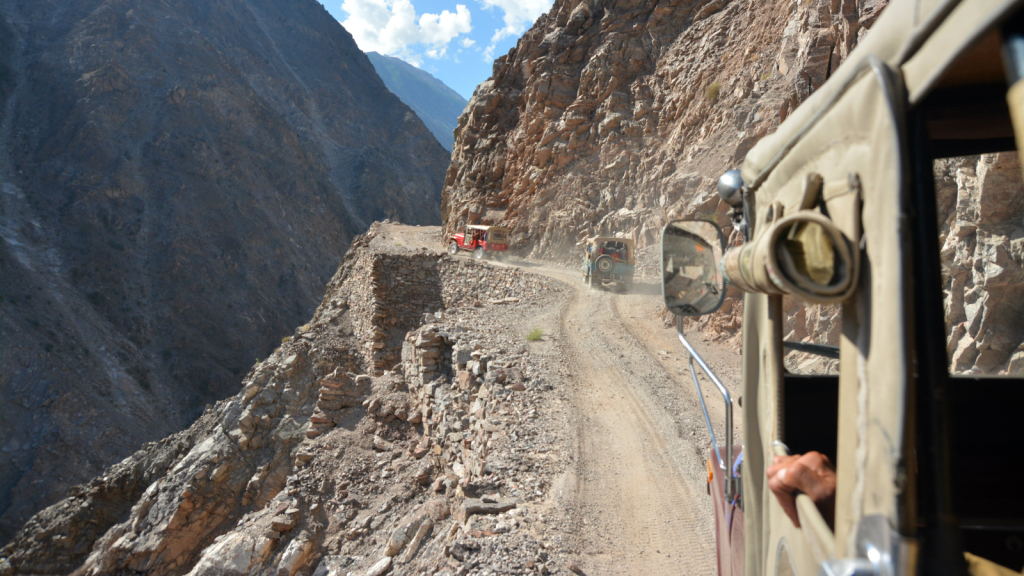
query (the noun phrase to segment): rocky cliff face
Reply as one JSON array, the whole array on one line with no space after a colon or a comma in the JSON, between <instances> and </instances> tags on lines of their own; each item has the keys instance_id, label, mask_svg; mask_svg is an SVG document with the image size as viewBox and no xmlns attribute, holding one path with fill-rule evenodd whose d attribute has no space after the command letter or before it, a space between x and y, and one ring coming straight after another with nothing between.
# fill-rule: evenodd
<instances>
[{"instance_id":1,"label":"rocky cliff face","mask_svg":"<svg viewBox=\"0 0 1024 576\"><path fill-rule=\"evenodd\" d=\"M495 61L493 77L479 86L460 121L444 191L443 216L447 231L465 222L504 223L512 228L513 244L536 255L555 255L585 235L613 232L635 233L642 245L652 242L670 215L715 214L718 202L713 185L724 170L737 167L756 140L773 130L806 96L830 77L885 5L887 1L779 0L558 0L509 53Z\"/></svg>"},{"instance_id":2,"label":"rocky cliff face","mask_svg":"<svg viewBox=\"0 0 1024 576\"><path fill-rule=\"evenodd\" d=\"M1024 186L1021 182L1021 168L1016 152L938 161L935 167L941 231L940 239L948 334L948 354L952 371L976 374L1024 374L1024 232Z\"/></svg>"},{"instance_id":3,"label":"rocky cliff face","mask_svg":"<svg viewBox=\"0 0 1024 576\"><path fill-rule=\"evenodd\" d=\"M34 512L64 496L68 487L87 480L143 444L187 426L208 402L234 393L253 360L267 355L312 312L351 238L374 220L388 218L414 223L436 223L447 154L410 110L389 93L353 40L319 3L309 0L44 0L0 1L0 342L0 543Z\"/></svg>"}]
</instances>

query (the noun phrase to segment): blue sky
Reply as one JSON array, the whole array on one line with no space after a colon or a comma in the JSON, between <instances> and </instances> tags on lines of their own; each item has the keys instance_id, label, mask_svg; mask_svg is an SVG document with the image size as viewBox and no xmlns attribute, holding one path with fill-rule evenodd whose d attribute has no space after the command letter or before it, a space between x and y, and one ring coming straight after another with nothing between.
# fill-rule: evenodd
<instances>
[{"instance_id":1,"label":"blue sky","mask_svg":"<svg viewBox=\"0 0 1024 576\"><path fill-rule=\"evenodd\" d=\"M479 83L490 77L494 58L506 53L539 16L551 9L552 0L327 0L324 4L328 11L346 27L364 52L374 51L400 58L429 72L467 99Z\"/></svg>"}]
</instances>

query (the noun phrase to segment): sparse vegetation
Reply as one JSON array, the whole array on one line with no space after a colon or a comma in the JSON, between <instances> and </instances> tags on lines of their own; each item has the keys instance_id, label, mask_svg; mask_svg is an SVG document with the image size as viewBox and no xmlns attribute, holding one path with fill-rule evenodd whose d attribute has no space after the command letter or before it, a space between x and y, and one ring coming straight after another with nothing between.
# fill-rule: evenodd
<instances>
[{"instance_id":1,"label":"sparse vegetation","mask_svg":"<svg viewBox=\"0 0 1024 576\"><path fill-rule=\"evenodd\" d=\"M707 86L705 93L706 98L708 101L713 103L716 102L719 96L721 87L720 83L715 82Z\"/></svg>"},{"instance_id":2,"label":"sparse vegetation","mask_svg":"<svg viewBox=\"0 0 1024 576\"><path fill-rule=\"evenodd\" d=\"M543 336L543 330L539 328L534 328L527 334L526 339L529 341L539 341Z\"/></svg>"},{"instance_id":3,"label":"sparse vegetation","mask_svg":"<svg viewBox=\"0 0 1024 576\"><path fill-rule=\"evenodd\" d=\"M769 71L761 75L760 79L763 81L770 79L773 75L773 72Z\"/></svg>"}]
</instances>

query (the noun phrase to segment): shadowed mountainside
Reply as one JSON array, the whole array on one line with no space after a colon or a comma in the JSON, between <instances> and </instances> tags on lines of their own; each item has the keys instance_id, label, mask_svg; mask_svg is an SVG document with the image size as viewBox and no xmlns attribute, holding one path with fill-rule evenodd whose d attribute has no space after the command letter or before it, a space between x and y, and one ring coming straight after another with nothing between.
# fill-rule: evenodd
<instances>
[{"instance_id":1,"label":"shadowed mountainside","mask_svg":"<svg viewBox=\"0 0 1024 576\"><path fill-rule=\"evenodd\" d=\"M0 342L0 544L31 515L145 443L186 427L207 403L234 393L254 358L265 357L314 310L351 239L375 220L389 218L411 223L436 224L447 154L413 112L388 91L349 34L313 0L0 0Z\"/></svg>"}]
</instances>

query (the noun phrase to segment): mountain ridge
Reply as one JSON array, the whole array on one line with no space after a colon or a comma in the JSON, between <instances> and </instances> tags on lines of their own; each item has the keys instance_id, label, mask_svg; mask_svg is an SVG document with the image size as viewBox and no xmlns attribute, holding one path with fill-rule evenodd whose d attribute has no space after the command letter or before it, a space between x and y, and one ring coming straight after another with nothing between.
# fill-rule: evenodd
<instances>
[{"instance_id":1,"label":"mountain ridge","mask_svg":"<svg viewBox=\"0 0 1024 576\"><path fill-rule=\"evenodd\" d=\"M414 110L438 140L450 152L454 143L453 131L457 125L457 120L468 102L464 98L436 77L400 59L368 51L367 55L388 89Z\"/></svg>"}]
</instances>

